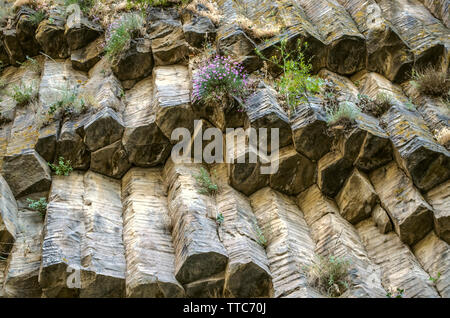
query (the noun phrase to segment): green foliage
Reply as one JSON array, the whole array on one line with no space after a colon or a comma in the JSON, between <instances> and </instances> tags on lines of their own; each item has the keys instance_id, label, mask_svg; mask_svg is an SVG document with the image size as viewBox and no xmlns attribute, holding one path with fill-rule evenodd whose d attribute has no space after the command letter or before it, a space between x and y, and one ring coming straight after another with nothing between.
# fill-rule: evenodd
<instances>
[{"instance_id":1,"label":"green foliage","mask_svg":"<svg viewBox=\"0 0 450 318\"><path fill-rule=\"evenodd\" d=\"M354 122L354 121L359 113L358 109L354 103L346 101L339 103L337 108L326 108L327 118L327 124L332 125L339 123L350 122Z\"/></svg>"},{"instance_id":2,"label":"green foliage","mask_svg":"<svg viewBox=\"0 0 450 318\"><path fill-rule=\"evenodd\" d=\"M105 40L106 44L104 49L106 53L106 55L110 61L115 61L119 56L128 46L132 38L134 32L142 28L144 24L144 18L142 15L135 13L128 13L123 15L120 19L115 21L109 26L107 31Z\"/></svg>"},{"instance_id":3,"label":"green foliage","mask_svg":"<svg viewBox=\"0 0 450 318\"><path fill-rule=\"evenodd\" d=\"M439 279L441 275L441 274L442 273L438 272L436 277L434 277L430 276L429 279L433 284L436 284Z\"/></svg>"},{"instance_id":4,"label":"green foliage","mask_svg":"<svg viewBox=\"0 0 450 318\"><path fill-rule=\"evenodd\" d=\"M338 297L348 290L350 285L349 274L350 264L349 260L331 255L328 257L319 256L308 269L309 283L323 293L331 297Z\"/></svg>"},{"instance_id":5,"label":"green foliage","mask_svg":"<svg viewBox=\"0 0 450 318\"><path fill-rule=\"evenodd\" d=\"M36 96L36 92L34 92L33 87L33 85L28 86L22 83L18 84L20 85L14 85L11 92L9 94L17 103L20 107L27 104Z\"/></svg>"},{"instance_id":6,"label":"green foliage","mask_svg":"<svg viewBox=\"0 0 450 318\"><path fill-rule=\"evenodd\" d=\"M48 112L50 116L63 118L64 117L68 117L85 112L87 110L87 106L84 98L79 97L76 89L64 89L61 96L58 101L50 105Z\"/></svg>"},{"instance_id":7,"label":"green foliage","mask_svg":"<svg viewBox=\"0 0 450 318\"><path fill-rule=\"evenodd\" d=\"M441 97L445 99L450 98L450 72L446 69L444 70L439 67L429 67L422 70L413 70L412 75L412 83L418 90L422 94L435 97Z\"/></svg>"},{"instance_id":8,"label":"green foliage","mask_svg":"<svg viewBox=\"0 0 450 318\"><path fill-rule=\"evenodd\" d=\"M278 67L282 70L282 74L276 81L276 88L288 105L292 108L294 108L303 102L308 102L308 96L318 94L323 84L323 80L319 78L312 76L310 72L312 68L310 61L305 58L303 51L307 49L308 45L307 43L302 44L299 40L296 50L287 50L287 40L283 39L279 46L275 46L279 52L279 56L274 55L268 60L260 51L256 50L257 55Z\"/></svg>"},{"instance_id":9,"label":"green foliage","mask_svg":"<svg viewBox=\"0 0 450 318\"><path fill-rule=\"evenodd\" d=\"M0 0L0 25L4 22L5 22L7 18L13 14L13 9L12 5L8 2L4 0Z\"/></svg>"},{"instance_id":10,"label":"green foliage","mask_svg":"<svg viewBox=\"0 0 450 318\"><path fill-rule=\"evenodd\" d=\"M127 9L136 8L143 10L148 7L167 7L175 4L180 5L184 5L191 1L189 0L182 0L175 2L176 1L162 0L127 0Z\"/></svg>"},{"instance_id":11,"label":"green foliage","mask_svg":"<svg viewBox=\"0 0 450 318\"><path fill-rule=\"evenodd\" d=\"M397 288L396 292L395 293L389 292L386 294L386 297L391 298L403 298L404 290L404 289Z\"/></svg>"},{"instance_id":12,"label":"green foliage","mask_svg":"<svg viewBox=\"0 0 450 318\"><path fill-rule=\"evenodd\" d=\"M64 0L64 5L67 7L73 4L77 4L80 8L82 12L86 14L89 13L89 12L95 4L95 0Z\"/></svg>"},{"instance_id":13,"label":"green foliage","mask_svg":"<svg viewBox=\"0 0 450 318\"><path fill-rule=\"evenodd\" d=\"M416 110L416 106L414 104L411 100L412 99L407 99L409 100L405 102L404 105L405 105L407 109L412 111Z\"/></svg>"},{"instance_id":14,"label":"green foliage","mask_svg":"<svg viewBox=\"0 0 450 318\"><path fill-rule=\"evenodd\" d=\"M44 219L47 206L47 202L45 198L42 197L38 200L33 200L29 198L27 198L27 202L29 202L29 203L28 207L31 209L36 211L40 213L40 214Z\"/></svg>"},{"instance_id":15,"label":"green foliage","mask_svg":"<svg viewBox=\"0 0 450 318\"><path fill-rule=\"evenodd\" d=\"M266 248L268 242L263 233L263 232L259 226L254 221L253 226L256 236L257 241L262 247Z\"/></svg>"},{"instance_id":16,"label":"green foliage","mask_svg":"<svg viewBox=\"0 0 450 318\"><path fill-rule=\"evenodd\" d=\"M369 96L360 94L358 96L358 107L364 112L379 118L383 114L388 110L389 110L392 105L394 105L395 101L391 94L383 92L380 92L375 99L371 99Z\"/></svg>"},{"instance_id":17,"label":"green foliage","mask_svg":"<svg viewBox=\"0 0 450 318\"><path fill-rule=\"evenodd\" d=\"M21 63L19 62L17 62L17 63L35 73L40 74L41 72L41 67L38 61L35 59L28 56L26 56L26 61Z\"/></svg>"},{"instance_id":18,"label":"green foliage","mask_svg":"<svg viewBox=\"0 0 450 318\"><path fill-rule=\"evenodd\" d=\"M216 216L216 221L219 226L221 226L222 225L224 221L224 217L222 213L218 213L217 218Z\"/></svg>"},{"instance_id":19,"label":"green foliage","mask_svg":"<svg viewBox=\"0 0 450 318\"><path fill-rule=\"evenodd\" d=\"M54 172L55 170L55 174L59 176L69 176L70 172L74 171L71 165L71 161L69 160L65 161L64 158L65 157L59 157L59 160L57 165L51 163L47 163Z\"/></svg>"},{"instance_id":20,"label":"green foliage","mask_svg":"<svg viewBox=\"0 0 450 318\"><path fill-rule=\"evenodd\" d=\"M31 21L34 26L38 26L40 23L40 22L44 20L46 16L46 14L45 12L41 10L37 10L29 16L28 20Z\"/></svg>"},{"instance_id":21,"label":"green foliage","mask_svg":"<svg viewBox=\"0 0 450 318\"><path fill-rule=\"evenodd\" d=\"M219 190L218 185L213 182L212 181L209 175L209 174L205 168L201 167L200 169L200 173L194 176L197 182L197 184L200 188L199 193L208 195L213 196L217 194Z\"/></svg>"}]
</instances>

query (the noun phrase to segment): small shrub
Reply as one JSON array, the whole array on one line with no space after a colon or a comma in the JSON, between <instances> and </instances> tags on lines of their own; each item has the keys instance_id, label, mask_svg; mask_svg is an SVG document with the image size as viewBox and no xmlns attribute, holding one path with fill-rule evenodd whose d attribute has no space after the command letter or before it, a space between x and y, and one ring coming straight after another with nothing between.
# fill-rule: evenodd
<instances>
[{"instance_id":1,"label":"small shrub","mask_svg":"<svg viewBox=\"0 0 450 318\"><path fill-rule=\"evenodd\" d=\"M297 43L297 48L291 52L287 48L287 40L283 39L279 46L275 46L279 52L279 56L274 55L269 59L262 55L262 53L256 50L258 56L282 70L281 76L276 80L275 84L276 88L282 97L282 101L284 102L293 109L301 103L304 102L308 102L308 96L314 95L319 93L324 82L322 79L312 76L311 73L312 66L309 60L306 59L302 50L307 49L308 45L307 43L302 44L299 40Z\"/></svg>"},{"instance_id":2,"label":"small shrub","mask_svg":"<svg viewBox=\"0 0 450 318\"><path fill-rule=\"evenodd\" d=\"M64 89L61 96L58 101L49 106L48 114L54 118L58 118L71 117L85 112L87 109L85 98L79 96L76 89Z\"/></svg>"},{"instance_id":3,"label":"small shrub","mask_svg":"<svg viewBox=\"0 0 450 318\"><path fill-rule=\"evenodd\" d=\"M70 172L74 171L71 165L71 161L69 160L65 161L64 158L65 157L59 157L59 160L57 165L51 163L47 163L54 172L55 170L55 174L59 176L69 176Z\"/></svg>"},{"instance_id":4,"label":"small shrub","mask_svg":"<svg viewBox=\"0 0 450 318\"><path fill-rule=\"evenodd\" d=\"M327 115L327 123L330 125L334 125L341 124L345 126L348 126L354 122L356 118L359 113L358 109L354 103L346 101L339 103L337 108L333 109L332 108L326 109Z\"/></svg>"},{"instance_id":5,"label":"small shrub","mask_svg":"<svg viewBox=\"0 0 450 318\"><path fill-rule=\"evenodd\" d=\"M126 13L119 19L110 24L106 32L105 43L106 43L104 49L109 60L113 62L117 59L120 55L129 45L134 33L142 28L144 24L144 19L142 15L134 13Z\"/></svg>"},{"instance_id":6,"label":"small shrub","mask_svg":"<svg viewBox=\"0 0 450 318\"><path fill-rule=\"evenodd\" d=\"M414 85L418 88L419 92L425 95L436 97L449 98L450 96L450 72L447 70L443 70L437 67L429 67L422 70L417 71L413 71L412 77Z\"/></svg>"},{"instance_id":7,"label":"small shrub","mask_svg":"<svg viewBox=\"0 0 450 318\"><path fill-rule=\"evenodd\" d=\"M257 25L252 21L245 16L239 15L236 20L236 22L242 30L254 40L263 40L271 38L281 33L282 29L281 25L267 24L263 26Z\"/></svg>"},{"instance_id":8,"label":"small shrub","mask_svg":"<svg viewBox=\"0 0 450 318\"><path fill-rule=\"evenodd\" d=\"M22 83L18 84L20 85L14 85L10 94L11 97L16 101L19 106L22 106L27 104L35 98L36 94L33 89L33 85L28 86Z\"/></svg>"},{"instance_id":9,"label":"small shrub","mask_svg":"<svg viewBox=\"0 0 450 318\"><path fill-rule=\"evenodd\" d=\"M222 213L218 213L216 219L217 224L220 226L222 225L224 221L224 217Z\"/></svg>"},{"instance_id":10,"label":"small shrub","mask_svg":"<svg viewBox=\"0 0 450 318\"><path fill-rule=\"evenodd\" d=\"M197 182L197 184L200 188L199 193L208 195L213 196L217 194L219 189L218 190L218 185L213 182L212 181L209 175L209 174L205 168L201 167L200 169L200 173L194 176Z\"/></svg>"},{"instance_id":11,"label":"small shrub","mask_svg":"<svg viewBox=\"0 0 450 318\"><path fill-rule=\"evenodd\" d=\"M257 241L262 247L266 248L268 243L267 240L264 235L263 232L259 226L258 226L254 221L253 226L256 236Z\"/></svg>"},{"instance_id":12,"label":"small shrub","mask_svg":"<svg viewBox=\"0 0 450 318\"><path fill-rule=\"evenodd\" d=\"M203 16L209 18L213 23L216 27L219 26L220 23L223 18L222 12L220 10L217 4L209 0L192 0L194 1L190 1L186 6L185 9L194 13L200 16ZM207 10L202 9L202 10L197 9L200 7L201 8L206 8Z\"/></svg>"},{"instance_id":13,"label":"small shrub","mask_svg":"<svg viewBox=\"0 0 450 318\"><path fill-rule=\"evenodd\" d=\"M22 63L19 62L17 63L24 67L37 74L41 74L41 67L38 61L35 59L28 56L26 56L26 61Z\"/></svg>"},{"instance_id":14,"label":"small shrub","mask_svg":"<svg viewBox=\"0 0 450 318\"><path fill-rule=\"evenodd\" d=\"M412 111L416 110L416 106L414 104L411 100L412 99L407 99L409 100L404 103L404 104L408 110Z\"/></svg>"},{"instance_id":15,"label":"small shrub","mask_svg":"<svg viewBox=\"0 0 450 318\"><path fill-rule=\"evenodd\" d=\"M214 105L220 102L224 108L234 105L234 100L238 100L242 106L245 100L252 92L252 84L249 80L247 75L240 64L232 61L230 57L226 57L217 55L203 63L194 75L193 82L193 91L192 95L194 103L202 102L206 105Z\"/></svg>"},{"instance_id":16,"label":"small shrub","mask_svg":"<svg viewBox=\"0 0 450 318\"><path fill-rule=\"evenodd\" d=\"M331 255L328 257L319 256L308 269L308 279L310 284L318 289L322 293L332 297L338 297L348 290L350 285L349 274L350 263L348 260Z\"/></svg>"},{"instance_id":17,"label":"small shrub","mask_svg":"<svg viewBox=\"0 0 450 318\"><path fill-rule=\"evenodd\" d=\"M439 279L441 275L441 274L442 273L438 272L436 277L434 277L430 276L429 279L434 285L436 284Z\"/></svg>"},{"instance_id":18,"label":"small shrub","mask_svg":"<svg viewBox=\"0 0 450 318\"><path fill-rule=\"evenodd\" d=\"M45 198L41 198L38 200L33 200L29 198L27 198L27 202L29 202L29 203L28 207L31 209L36 211L40 213L40 214L44 219L46 211L47 207L47 202Z\"/></svg>"},{"instance_id":19,"label":"small shrub","mask_svg":"<svg viewBox=\"0 0 450 318\"><path fill-rule=\"evenodd\" d=\"M404 290L404 289L397 288L395 292L388 292L386 295L386 297L391 298L403 298Z\"/></svg>"},{"instance_id":20,"label":"small shrub","mask_svg":"<svg viewBox=\"0 0 450 318\"><path fill-rule=\"evenodd\" d=\"M392 95L387 93L381 92L377 95L376 99L372 99L368 96L359 94L358 97L358 107L364 112L368 114L372 115L376 117L380 117L382 115L394 105L394 101Z\"/></svg>"},{"instance_id":21,"label":"small shrub","mask_svg":"<svg viewBox=\"0 0 450 318\"><path fill-rule=\"evenodd\" d=\"M29 16L28 20L31 21L34 26L38 26L40 23L40 22L44 20L46 16L46 13L42 10L36 10L34 13Z\"/></svg>"}]
</instances>

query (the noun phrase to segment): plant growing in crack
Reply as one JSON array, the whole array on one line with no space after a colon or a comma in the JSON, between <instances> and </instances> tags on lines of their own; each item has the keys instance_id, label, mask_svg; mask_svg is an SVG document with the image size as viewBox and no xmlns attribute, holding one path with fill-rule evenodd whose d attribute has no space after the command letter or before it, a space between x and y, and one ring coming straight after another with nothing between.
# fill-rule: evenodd
<instances>
[{"instance_id":1,"label":"plant growing in crack","mask_svg":"<svg viewBox=\"0 0 450 318\"><path fill-rule=\"evenodd\" d=\"M441 274L439 271L436 275L436 277L434 277L430 276L429 279L433 284L434 285L436 285L437 282L441 276Z\"/></svg>"},{"instance_id":2,"label":"plant growing in crack","mask_svg":"<svg viewBox=\"0 0 450 318\"><path fill-rule=\"evenodd\" d=\"M388 298L403 298L404 290L404 289L397 288L396 291L392 292L392 291L387 293L386 296Z\"/></svg>"},{"instance_id":3,"label":"plant growing in crack","mask_svg":"<svg viewBox=\"0 0 450 318\"><path fill-rule=\"evenodd\" d=\"M281 70L281 74L275 82L275 87L282 97L282 102L284 102L292 109L305 102L309 104L308 97L319 93L324 82L323 80L311 75L312 65L306 58L304 52L308 48L308 44L298 41L295 49L289 50L287 46L287 40L286 38L281 41L279 46L275 46L279 53L269 58L265 57L259 50L256 50L257 55L263 60L276 67Z\"/></svg>"},{"instance_id":4,"label":"plant growing in crack","mask_svg":"<svg viewBox=\"0 0 450 318\"><path fill-rule=\"evenodd\" d=\"M41 197L39 200L35 200L28 198L27 197L27 202L29 202L29 203L28 207L33 210L39 212L39 213L43 219L45 216L46 211L47 207L47 202L45 198Z\"/></svg>"},{"instance_id":5,"label":"plant growing in crack","mask_svg":"<svg viewBox=\"0 0 450 318\"><path fill-rule=\"evenodd\" d=\"M71 165L71 161L69 160L64 161L64 157L59 157L59 159L58 164L56 164L48 163L48 164L53 171L55 171L55 174L59 176L69 176L69 175L73 170L73 169Z\"/></svg>"},{"instance_id":6,"label":"plant growing in crack","mask_svg":"<svg viewBox=\"0 0 450 318\"><path fill-rule=\"evenodd\" d=\"M212 181L208 172L205 168L201 167L200 169L200 173L193 176L196 180L198 187L200 188L198 192L202 194L211 195L209 196L214 196L218 193L219 189L218 185Z\"/></svg>"},{"instance_id":7,"label":"plant growing in crack","mask_svg":"<svg viewBox=\"0 0 450 318\"><path fill-rule=\"evenodd\" d=\"M268 243L267 239L265 237L263 232L256 222L253 222L253 228L255 232L257 241L262 247L266 248Z\"/></svg>"}]
</instances>

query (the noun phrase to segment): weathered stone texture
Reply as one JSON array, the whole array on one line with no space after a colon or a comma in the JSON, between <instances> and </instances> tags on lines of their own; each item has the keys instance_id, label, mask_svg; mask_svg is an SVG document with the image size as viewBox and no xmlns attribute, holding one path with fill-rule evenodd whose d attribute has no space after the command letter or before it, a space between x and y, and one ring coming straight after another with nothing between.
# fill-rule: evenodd
<instances>
[{"instance_id":1,"label":"weathered stone texture","mask_svg":"<svg viewBox=\"0 0 450 318\"><path fill-rule=\"evenodd\" d=\"M442 298L450 298L450 271L448 265L450 262L450 249L447 243L439 239L432 230L425 238L413 246L413 251L422 266L427 272L431 278L435 279L434 284Z\"/></svg>"},{"instance_id":2,"label":"weathered stone texture","mask_svg":"<svg viewBox=\"0 0 450 318\"><path fill-rule=\"evenodd\" d=\"M17 230L18 222L18 207L15 199L11 190L9 186L1 174L0 175L0 256L5 257L11 248L15 238L16 238L18 229Z\"/></svg>"},{"instance_id":3,"label":"weathered stone texture","mask_svg":"<svg viewBox=\"0 0 450 318\"><path fill-rule=\"evenodd\" d=\"M159 168L146 169L138 168L133 168L124 177L122 181L122 200L124 208L124 243L126 252L127 268L126 278L127 290L127 297L179 297L184 296L184 290L175 278L175 258L171 232L172 227L169 215L166 197Z\"/></svg>"},{"instance_id":4,"label":"weathered stone texture","mask_svg":"<svg viewBox=\"0 0 450 318\"><path fill-rule=\"evenodd\" d=\"M314 254L315 245L313 241L308 227L303 217L303 213L298 208L292 199L267 187L258 191L250 197L252 206L258 222L257 225L263 236L266 241L266 250L273 278L275 297L310 297L315 294L319 296L307 283L306 268L311 265Z\"/></svg>"},{"instance_id":5,"label":"weathered stone texture","mask_svg":"<svg viewBox=\"0 0 450 318\"><path fill-rule=\"evenodd\" d=\"M421 239L431 230L433 222L433 212L432 208L424 199L420 193L414 186L412 182L396 164L393 162L370 174L370 179L380 199L382 207L387 211L394 225L394 229L404 243L410 245L415 243Z\"/></svg>"},{"instance_id":6,"label":"weathered stone texture","mask_svg":"<svg viewBox=\"0 0 450 318\"><path fill-rule=\"evenodd\" d=\"M225 164L219 164L212 167L215 178L219 179L218 186L221 188L216 196L217 212L223 215L223 222L219 228L219 236L229 256L229 261L225 273L225 281L224 292L225 296L244 297L271 297L273 293L272 276L269 269L269 261L263 246L258 243L258 237L255 227L257 221L252 209L249 199L234 189L226 183L227 168Z\"/></svg>"},{"instance_id":7,"label":"weathered stone texture","mask_svg":"<svg viewBox=\"0 0 450 318\"><path fill-rule=\"evenodd\" d=\"M168 191L169 213L173 225L172 234L175 251L175 276L182 285L209 278L224 271L228 260L228 255L217 234L216 209L214 199L208 195L199 193L200 189L193 174L199 174L200 165L190 164L176 164L170 158L165 165L163 175ZM204 289L203 293L208 294Z\"/></svg>"},{"instance_id":8,"label":"weathered stone texture","mask_svg":"<svg viewBox=\"0 0 450 318\"><path fill-rule=\"evenodd\" d=\"M427 192L425 195L426 200L431 204L434 210L433 217L434 215L434 227L437 235L443 240L450 244L450 180L440 185Z\"/></svg>"},{"instance_id":9,"label":"weathered stone texture","mask_svg":"<svg viewBox=\"0 0 450 318\"><path fill-rule=\"evenodd\" d=\"M429 277L422 268L409 248L405 244L401 242L398 236L393 232L385 234L381 234L372 220L368 219L360 223L356 226L358 233L368 252L369 257L381 268L381 274L382 284L386 291L396 294L398 288L404 290L403 297L410 298L437 298L439 296L435 288L430 284Z\"/></svg>"}]
</instances>

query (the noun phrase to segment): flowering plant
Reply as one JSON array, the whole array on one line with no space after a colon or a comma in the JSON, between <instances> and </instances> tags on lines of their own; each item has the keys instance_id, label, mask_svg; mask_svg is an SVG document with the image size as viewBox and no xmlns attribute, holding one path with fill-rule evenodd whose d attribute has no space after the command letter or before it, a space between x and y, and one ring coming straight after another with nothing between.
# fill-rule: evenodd
<instances>
[{"instance_id":1,"label":"flowering plant","mask_svg":"<svg viewBox=\"0 0 450 318\"><path fill-rule=\"evenodd\" d=\"M201 102L208 104L221 102L225 107L229 107L236 98L242 105L251 92L251 88L252 84L242 66L237 62L233 62L230 57L226 57L218 55L208 60L195 72L193 80L193 92L192 94L193 102Z\"/></svg>"}]
</instances>

